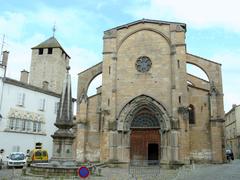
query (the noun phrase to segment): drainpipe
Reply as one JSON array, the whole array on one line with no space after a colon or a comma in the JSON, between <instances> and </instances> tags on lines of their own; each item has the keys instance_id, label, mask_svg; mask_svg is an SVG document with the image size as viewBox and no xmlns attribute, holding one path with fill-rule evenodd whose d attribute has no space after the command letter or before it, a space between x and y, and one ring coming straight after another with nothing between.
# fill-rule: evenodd
<instances>
[{"instance_id":1,"label":"drainpipe","mask_svg":"<svg viewBox=\"0 0 240 180\"><path fill-rule=\"evenodd\" d=\"M0 77L2 81L2 85L0 99L0 121L3 117L2 116L2 111L1 113L2 109L1 110L2 106L3 92L4 85L4 81L6 76L6 71L8 59L9 52L7 51L3 51L2 54L2 60L0 64L1 71L2 71L0 75Z\"/></svg>"}]
</instances>

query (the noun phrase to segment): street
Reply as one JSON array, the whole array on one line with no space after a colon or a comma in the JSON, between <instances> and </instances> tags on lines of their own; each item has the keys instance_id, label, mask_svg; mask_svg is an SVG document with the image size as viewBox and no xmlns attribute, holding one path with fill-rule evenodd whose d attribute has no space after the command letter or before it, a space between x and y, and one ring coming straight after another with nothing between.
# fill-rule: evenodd
<instances>
[{"instance_id":1,"label":"street","mask_svg":"<svg viewBox=\"0 0 240 180\"><path fill-rule=\"evenodd\" d=\"M0 180L8 180L17 179L17 176L18 178L21 174L22 169L20 168L14 169L16 168L12 169L14 168L10 169L5 168L7 167L2 167L4 168L0 170Z\"/></svg>"},{"instance_id":2,"label":"street","mask_svg":"<svg viewBox=\"0 0 240 180\"><path fill-rule=\"evenodd\" d=\"M240 180L240 160L235 160L228 164L219 164L215 165L211 164L206 164L196 165L191 168L187 168L183 167L177 170L163 170L165 169L160 170L160 177L155 177L150 178L145 175L142 177L138 177L138 179L149 179L154 180L152 179L169 180L203 180L201 179L208 180ZM92 180L122 180L137 179L128 177L128 168L104 168L101 177L91 176L87 179ZM24 180L45 179L37 177L36 178L30 177L21 177L21 169L8 169L7 170L5 166L4 169L0 170L0 180ZM80 179L78 177L71 179ZM62 179L62 177L58 179Z\"/></svg>"},{"instance_id":3,"label":"street","mask_svg":"<svg viewBox=\"0 0 240 180\"><path fill-rule=\"evenodd\" d=\"M228 164L213 165L213 164L200 165L196 165L192 170L187 170L185 169L179 170L177 175L175 179L178 180L203 180L201 179L208 180L239 180L240 178L240 160L235 160Z\"/></svg>"}]
</instances>

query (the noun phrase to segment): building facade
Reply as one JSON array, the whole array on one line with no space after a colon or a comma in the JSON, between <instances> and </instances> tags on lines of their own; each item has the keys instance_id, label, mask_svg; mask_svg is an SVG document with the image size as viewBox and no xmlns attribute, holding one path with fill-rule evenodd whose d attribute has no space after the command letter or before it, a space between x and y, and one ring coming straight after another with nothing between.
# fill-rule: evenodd
<instances>
[{"instance_id":1,"label":"building facade","mask_svg":"<svg viewBox=\"0 0 240 180\"><path fill-rule=\"evenodd\" d=\"M143 19L105 31L103 39L103 60L98 64L78 74L77 116L76 149L76 160L81 161L87 160L94 161L126 162L137 160L159 160L163 164L187 164L192 160L199 162L214 162L219 163L223 162L223 150L224 146L223 127L224 118L222 80L221 75L221 65L217 63L188 53L186 49L186 25L182 23L169 22ZM88 97L87 92L90 83L98 74L102 74L102 85L94 96ZM207 81L187 73L186 68L187 64L192 64L200 68L206 73L209 80Z\"/></svg>"},{"instance_id":2,"label":"building facade","mask_svg":"<svg viewBox=\"0 0 240 180\"><path fill-rule=\"evenodd\" d=\"M3 52L3 59L0 65L1 74L0 77L0 112L1 116L0 125L0 149L4 150L3 156L5 161L7 156L14 151L20 151L25 153L29 150L31 150L35 147L35 143L40 142L43 144L43 148L48 150L49 158L51 158L53 146L51 134L52 136L57 128L54 125L56 119L63 83L70 57L66 53L58 42L53 36L47 40L32 48L32 55L30 73L25 70L21 71L20 81L6 77L8 52Z\"/></svg>"},{"instance_id":3,"label":"building facade","mask_svg":"<svg viewBox=\"0 0 240 180\"><path fill-rule=\"evenodd\" d=\"M1 82L1 93L0 91L2 97L1 102L1 114L2 118L0 121L0 148L4 150L4 160L6 160L6 156L15 151L20 151L25 153L29 150L31 150L35 147L35 143L40 142L43 144L43 148L47 149L51 158L52 151L52 141L51 136L54 132L55 128L54 123L56 118L57 108L58 103L61 95L41 89L19 81L8 78L4 78Z\"/></svg>"},{"instance_id":4,"label":"building facade","mask_svg":"<svg viewBox=\"0 0 240 180\"><path fill-rule=\"evenodd\" d=\"M228 149L232 149L232 150L234 154L235 158L239 158L240 156L240 105L233 105L232 109L228 112L225 115L225 126L226 144L226 148Z\"/></svg>"},{"instance_id":5,"label":"building facade","mask_svg":"<svg viewBox=\"0 0 240 180\"><path fill-rule=\"evenodd\" d=\"M62 86L64 79L66 71L66 68L69 64L70 57L64 50L55 37L52 37L32 48L32 55L30 71L30 75L29 84L42 88L47 88L49 90L60 94L62 90Z\"/></svg>"}]
</instances>

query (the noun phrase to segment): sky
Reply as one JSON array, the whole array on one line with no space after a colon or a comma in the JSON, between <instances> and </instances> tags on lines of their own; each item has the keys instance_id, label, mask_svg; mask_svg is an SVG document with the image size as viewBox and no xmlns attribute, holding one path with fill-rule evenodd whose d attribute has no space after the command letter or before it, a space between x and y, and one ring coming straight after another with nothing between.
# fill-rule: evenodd
<instances>
[{"instance_id":1,"label":"sky","mask_svg":"<svg viewBox=\"0 0 240 180\"><path fill-rule=\"evenodd\" d=\"M65 50L72 57L70 61L73 91L73 96L76 97L77 89L77 74L82 71L102 61L102 49L103 43L102 39L104 31L142 18L186 23L187 27L186 38L187 52L222 64L222 74L224 94L224 106L225 112L229 111L233 104L240 104L240 13L239 9L240 5L240 1L236 0L203 0L199 1L185 0L133 0L129 1L111 0L91 0L87 1L79 0L20 0L0 0L0 42L1 48L3 43L3 36L5 35L3 50L10 50L7 72L8 77L19 80L21 70L30 70L31 54L31 48L46 40L53 35L53 30L54 23L56 28L55 36ZM101 77L98 77L93 84L98 87Z\"/></svg>"}]
</instances>

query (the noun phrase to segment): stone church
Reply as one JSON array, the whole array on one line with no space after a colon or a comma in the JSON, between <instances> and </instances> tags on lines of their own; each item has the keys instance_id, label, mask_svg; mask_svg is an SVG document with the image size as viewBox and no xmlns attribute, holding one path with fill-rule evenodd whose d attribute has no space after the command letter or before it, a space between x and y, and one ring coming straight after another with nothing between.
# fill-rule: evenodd
<instances>
[{"instance_id":1,"label":"stone church","mask_svg":"<svg viewBox=\"0 0 240 180\"><path fill-rule=\"evenodd\" d=\"M223 130L224 115L223 102L223 93L221 71L221 64L192 54L188 53L185 40L186 36L186 24L182 23L143 19L106 30L103 37L103 61L78 74L77 118L76 140L75 144L77 161L93 161L126 163L136 160L158 160L164 165L179 164L189 164L190 161L219 163L223 162L224 137ZM102 85L97 90L97 94L90 97L87 96L88 85L98 74L102 74ZM209 80L207 81L187 73L186 68L187 64L195 65L205 72Z\"/></svg>"}]
</instances>

